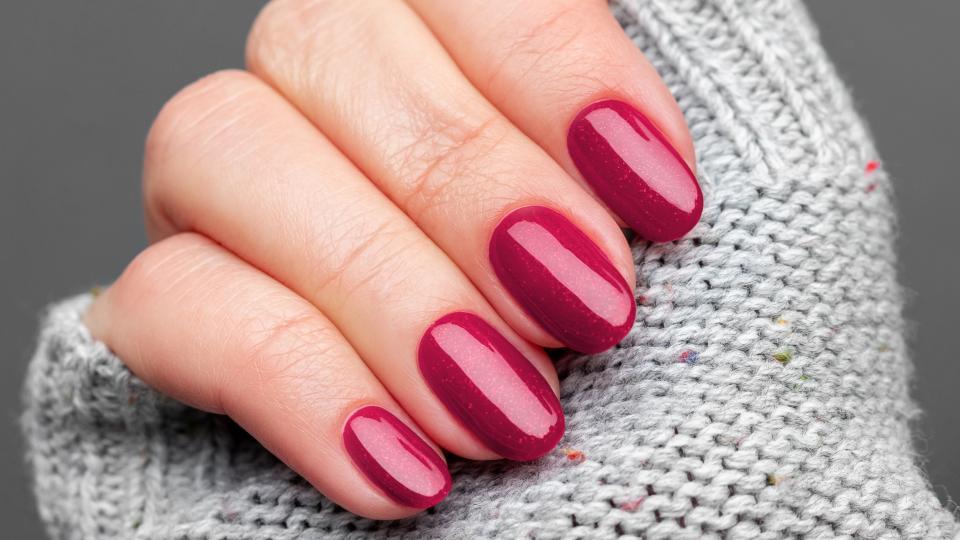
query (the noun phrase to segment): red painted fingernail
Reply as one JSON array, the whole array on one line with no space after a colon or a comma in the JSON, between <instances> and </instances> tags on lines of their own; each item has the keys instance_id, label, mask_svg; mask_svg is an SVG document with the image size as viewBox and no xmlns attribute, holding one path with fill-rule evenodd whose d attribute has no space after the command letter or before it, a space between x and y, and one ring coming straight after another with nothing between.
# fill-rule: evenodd
<instances>
[{"instance_id":1,"label":"red painted fingernail","mask_svg":"<svg viewBox=\"0 0 960 540\"><path fill-rule=\"evenodd\" d=\"M518 209L507 215L496 228L490 240L489 256L495 272L502 283L524 309L550 333L569 348L586 353L595 353L608 349L624 337L633 325L636 307L631 290L621 275L596 244L560 213L545 207L530 206Z\"/></svg>"},{"instance_id":2,"label":"red painted fingernail","mask_svg":"<svg viewBox=\"0 0 960 540\"><path fill-rule=\"evenodd\" d=\"M420 342L418 356L420 370L427 384L450 411L491 450L509 459L523 461L538 458L553 449L563 435L564 421L562 409L556 395L541 374L514 346L486 321L471 313L457 312L443 317L430 326Z\"/></svg>"},{"instance_id":3,"label":"red painted fingernail","mask_svg":"<svg viewBox=\"0 0 960 540\"><path fill-rule=\"evenodd\" d=\"M421 438L395 416L383 408L371 405L363 407L354 412L345 423L343 437L345 449L357 468L376 486L397 503L414 508L425 508L435 505L449 493L451 486L451 478L443 459Z\"/></svg>"},{"instance_id":4,"label":"red painted fingernail","mask_svg":"<svg viewBox=\"0 0 960 540\"><path fill-rule=\"evenodd\" d=\"M606 100L590 104L578 114L569 128L567 140L569 154L577 168L601 200L635 231L648 240L660 242L678 239L691 230L700 218L703 204L702 195L697 179L681 156L649 119L627 103L615 100Z\"/></svg>"}]
</instances>

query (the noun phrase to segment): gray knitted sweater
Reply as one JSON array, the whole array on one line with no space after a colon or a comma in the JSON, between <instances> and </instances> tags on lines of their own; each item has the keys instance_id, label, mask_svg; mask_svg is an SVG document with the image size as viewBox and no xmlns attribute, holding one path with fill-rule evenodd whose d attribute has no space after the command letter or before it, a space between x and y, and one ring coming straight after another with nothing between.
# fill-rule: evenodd
<instances>
[{"instance_id":1,"label":"gray knitted sweater","mask_svg":"<svg viewBox=\"0 0 960 540\"><path fill-rule=\"evenodd\" d=\"M911 448L910 420L918 413L908 394L909 371L892 239L895 232L890 185L864 127L819 44L803 6L788 0L621 0L612 6L626 31L654 63L680 103L695 139L706 203L701 224L683 241L666 245L634 244L640 295L635 328L616 349L592 357L568 356L557 362L568 429L560 449L532 463L476 463L451 459L454 489L441 505L407 521L379 522L362 519L333 505L225 418L189 409L150 390L82 326L80 317L90 297L77 297L50 308L26 383L23 423L41 516L55 538L229 538L278 539L344 537L431 538L796 537L937 538L955 535L958 525L933 494Z\"/></svg>"}]
</instances>

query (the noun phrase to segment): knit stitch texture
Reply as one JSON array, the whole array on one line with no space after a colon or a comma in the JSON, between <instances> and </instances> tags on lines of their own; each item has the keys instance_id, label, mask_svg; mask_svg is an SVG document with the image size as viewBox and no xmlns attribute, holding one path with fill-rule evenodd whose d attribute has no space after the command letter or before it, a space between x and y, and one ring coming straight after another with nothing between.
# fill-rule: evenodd
<instances>
[{"instance_id":1,"label":"knit stitch texture","mask_svg":"<svg viewBox=\"0 0 960 540\"><path fill-rule=\"evenodd\" d=\"M891 186L883 169L864 170L876 156L868 135L824 53L802 5L790 0L621 0L611 6L626 31L659 70L683 109L695 140L706 203L702 222L685 240L668 244L634 243L639 288L637 324L617 349L590 357L571 355L558 360L568 429L559 449L534 463L477 463L451 459L454 489L442 504L410 520L371 522L336 507L224 417L201 413L157 394L129 372L101 343L93 341L79 319L90 296L65 301L49 310L25 386L26 407L23 423L41 516L54 538L520 538L766 538L785 537L941 538L955 535L958 524L933 494L912 450L910 422L919 412L908 396L909 363L904 339L900 289L896 281Z\"/></svg>"}]
</instances>

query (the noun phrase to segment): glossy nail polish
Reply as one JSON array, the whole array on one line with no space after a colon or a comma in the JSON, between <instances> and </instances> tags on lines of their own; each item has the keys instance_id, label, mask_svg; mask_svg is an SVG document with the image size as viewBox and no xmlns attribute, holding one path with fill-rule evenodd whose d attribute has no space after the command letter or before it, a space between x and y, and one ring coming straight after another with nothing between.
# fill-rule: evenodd
<instances>
[{"instance_id":1,"label":"glossy nail polish","mask_svg":"<svg viewBox=\"0 0 960 540\"><path fill-rule=\"evenodd\" d=\"M631 290L619 272L595 243L559 212L540 206L528 206L512 211L498 224L490 240L489 256L493 269L504 286L531 317L538 321L543 328L571 349L586 353L595 353L608 349L624 337L633 324L636 306Z\"/></svg>"},{"instance_id":2,"label":"glossy nail polish","mask_svg":"<svg viewBox=\"0 0 960 540\"><path fill-rule=\"evenodd\" d=\"M683 236L695 226L702 212L702 195L697 179L684 160L651 121L632 106L618 100L604 100L589 105L578 114L569 128L567 140L569 153L575 165L600 199L631 228L648 240L657 242L674 240Z\"/></svg>"},{"instance_id":3,"label":"glossy nail polish","mask_svg":"<svg viewBox=\"0 0 960 540\"><path fill-rule=\"evenodd\" d=\"M506 458L521 461L538 458L553 449L564 433L564 418L560 404L552 389L537 369L507 339L480 317L467 312L455 312L440 318L425 333L418 348L418 362L421 373L430 388L458 420L490 449Z\"/></svg>"},{"instance_id":4,"label":"glossy nail polish","mask_svg":"<svg viewBox=\"0 0 960 540\"><path fill-rule=\"evenodd\" d=\"M390 498L399 504L415 508L425 508L435 505L448 494L451 486L451 478L445 463L436 451L394 415L379 406L365 406L354 412L346 421L343 431L343 440L346 451L358 469Z\"/></svg>"}]
</instances>

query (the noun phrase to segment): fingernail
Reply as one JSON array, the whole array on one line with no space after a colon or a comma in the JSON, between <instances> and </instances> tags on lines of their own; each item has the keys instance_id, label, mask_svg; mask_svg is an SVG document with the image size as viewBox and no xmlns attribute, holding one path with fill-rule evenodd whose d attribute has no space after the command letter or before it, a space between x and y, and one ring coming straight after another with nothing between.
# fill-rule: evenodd
<instances>
[{"instance_id":1,"label":"fingernail","mask_svg":"<svg viewBox=\"0 0 960 540\"><path fill-rule=\"evenodd\" d=\"M449 493L451 486L451 478L443 459L421 438L394 415L379 406L365 406L354 412L345 423L343 434L344 445L348 454L358 469L390 498L399 504L416 508L425 508L435 505Z\"/></svg>"},{"instance_id":2,"label":"fingernail","mask_svg":"<svg viewBox=\"0 0 960 540\"><path fill-rule=\"evenodd\" d=\"M595 353L608 349L624 337L634 322L635 304L631 290L621 275L596 244L560 213L542 206L528 206L513 211L502 220L491 237L489 255L494 271L505 287L530 316L539 322L541 326L569 348L586 353Z\"/></svg>"},{"instance_id":3,"label":"fingernail","mask_svg":"<svg viewBox=\"0 0 960 540\"><path fill-rule=\"evenodd\" d=\"M563 435L564 419L561 406L551 387L536 368L500 333L480 317L466 312L455 312L440 318L424 334L418 349L419 368L427 384L452 414L491 450L508 459L523 461L538 458L553 449Z\"/></svg>"},{"instance_id":4,"label":"fingernail","mask_svg":"<svg viewBox=\"0 0 960 540\"><path fill-rule=\"evenodd\" d=\"M568 131L568 150L575 165L600 199L629 226L646 239L659 242L678 239L691 230L700 218L703 203L701 190L695 176L681 156L649 119L627 103L615 100L604 100L589 105L576 116Z\"/></svg>"}]
</instances>

